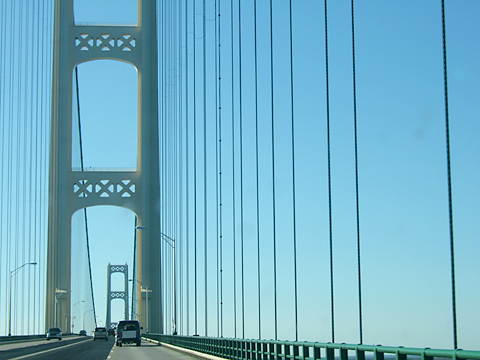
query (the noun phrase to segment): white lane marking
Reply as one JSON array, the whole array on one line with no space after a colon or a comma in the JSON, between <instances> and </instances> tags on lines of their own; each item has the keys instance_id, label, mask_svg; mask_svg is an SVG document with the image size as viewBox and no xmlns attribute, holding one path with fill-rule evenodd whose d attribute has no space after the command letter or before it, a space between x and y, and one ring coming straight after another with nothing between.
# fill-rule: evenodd
<instances>
[{"instance_id":1,"label":"white lane marking","mask_svg":"<svg viewBox=\"0 0 480 360\"><path fill-rule=\"evenodd\" d=\"M43 351L30 354L14 358L10 359L12 360L16 360L25 359L29 357L35 356L47 353L56 351L62 349L77 345L84 343L84 341L80 341L75 343L63 346L61 346L51 349L45 350Z\"/></svg>"}]
</instances>

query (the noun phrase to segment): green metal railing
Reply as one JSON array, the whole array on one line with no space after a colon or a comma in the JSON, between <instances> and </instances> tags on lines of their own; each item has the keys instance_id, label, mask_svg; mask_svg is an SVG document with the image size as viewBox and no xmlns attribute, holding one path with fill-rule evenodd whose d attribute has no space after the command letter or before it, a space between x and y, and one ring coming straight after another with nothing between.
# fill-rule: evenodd
<instances>
[{"instance_id":1,"label":"green metal railing","mask_svg":"<svg viewBox=\"0 0 480 360\"><path fill-rule=\"evenodd\" d=\"M423 360L431 360L435 358L458 359L480 359L480 351L419 348L396 347L376 345L365 345L338 343L299 342L267 340L256 340L187 336L178 336L155 334L143 334L143 337L165 343L228 359L247 359L284 360L288 359L315 360L323 359L330 360L344 360L353 359L353 354L356 360L363 360L367 359L382 360L386 357L398 360L407 360L407 357L419 357Z\"/></svg>"}]
</instances>

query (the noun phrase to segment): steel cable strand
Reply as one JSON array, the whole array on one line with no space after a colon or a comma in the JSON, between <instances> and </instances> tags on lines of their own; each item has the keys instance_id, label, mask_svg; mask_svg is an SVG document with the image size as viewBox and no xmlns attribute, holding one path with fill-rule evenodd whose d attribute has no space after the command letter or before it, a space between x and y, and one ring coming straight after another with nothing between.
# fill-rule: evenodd
<instances>
[{"instance_id":1,"label":"steel cable strand","mask_svg":"<svg viewBox=\"0 0 480 360\"><path fill-rule=\"evenodd\" d=\"M291 112L291 149L292 183L292 204L293 220L292 218L293 226L293 247L294 252L293 256L294 264L294 293L295 305L294 309L295 321L295 341L298 341L298 291L297 268L297 239L296 216L296 204L295 159L295 138L294 105L294 78L293 55L293 30L292 7L292 1L290 0L289 5L289 26L290 48L290 78Z\"/></svg>"},{"instance_id":2,"label":"steel cable strand","mask_svg":"<svg viewBox=\"0 0 480 360\"><path fill-rule=\"evenodd\" d=\"M257 34L257 0L254 0L254 46L255 66L254 70L255 74L255 154L256 158L255 162L256 180L256 217L257 239L257 271L258 315L258 338L261 339L261 272L260 259L261 261L260 252L260 225L259 212L260 208L259 197L259 144L258 109L258 57Z\"/></svg>"},{"instance_id":3,"label":"steel cable strand","mask_svg":"<svg viewBox=\"0 0 480 360\"><path fill-rule=\"evenodd\" d=\"M333 254L333 238L332 215L332 203L331 180L331 154L330 121L330 109L329 86L329 69L328 46L328 23L327 0L325 0L324 3L325 7L324 11L325 15L325 48L326 70L326 109L327 131L327 146L328 180L328 194L329 216L329 239L330 261L330 283L331 305L331 327L332 343L335 343L335 328L334 305L334 301Z\"/></svg>"},{"instance_id":4,"label":"steel cable strand","mask_svg":"<svg viewBox=\"0 0 480 360\"><path fill-rule=\"evenodd\" d=\"M223 221L222 176L222 115L221 108L222 104L221 97L221 7L221 1L218 1L218 112L219 144L219 204L220 210L219 227L220 249L220 337L223 337Z\"/></svg>"},{"instance_id":5,"label":"steel cable strand","mask_svg":"<svg viewBox=\"0 0 480 360\"><path fill-rule=\"evenodd\" d=\"M178 203L179 219L178 228L179 248L177 256L179 260L178 268L179 270L179 276L176 280L179 284L178 310L174 313L176 321L175 326L175 331L178 335L178 323L183 324L183 244L184 211L183 202L183 151L183 138L184 134L183 125L183 63L183 57L182 46L183 42L182 31L183 27L182 18L182 3L179 2L178 23L178 38L179 44L178 48L179 66L179 91L178 89L179 102L178 106L179 110L179 150L178 159L180 164L178 168L179 184L179 196ZM183 335L183 326L181 326L181 335ZM177 311L179 314L179 319L177 319ZM177 309L177 304L175 304L175 309Z\"/></svg>"},{"instance_id":6,"label":"steel cable strand","mask_svg":"<svg viewBox=\"0 0 480 360\"><path fill-rule=\"evenodd\" d=\"M273 261L274 283L274 328L275 340L278 340L278 320L277 316L278 312L277 295L277 270L276 241L276 215L275 192L275 153L274 108L274 75L273 42L273 2L270 0L270 56L271 98L271 138L272 146L271 144L272 160L272 203L273 235Z\"/></svg>"},{"instance_id":7,"label":"steel cable strand","mask_svg":"<svg viewBox=\"0 0 480 360\"><path fill-rule=\"evenodd\" d=\"M452 186L451 171L450 135L449 122L448 92L447 61L446 36L445 9L445 1L442 0L441 7L442 5L442 29L443 51L443 65L444 87L445 114L446 144L447 168L448 194L449 222L450 250L451 270L452 302L453 337L454 349L458 348L457 326L456 305L455 267L454 242L453 213Z\"/></svg>"},{"instance_id":8,"label":"steel cable strand","mask_svg":"<svg viewBox=\"0 0 480 360\"><path fill-rule=\"evenodd\" d=\"M34 197L33 201L34 205L33 215L34 221L33 229L34 245L33 253L35 259L38 259L37 254L37 239L39 238L38 231L38 211L37 206L38 200L37 195L39 191L38 188L38 167L39 159L38 142L42 140L39 134L39 125L40 121L36 121L35 126L34 139L35 137L34 155L32 156L34 164L33 176L32 177L34 182L32 186L34 189ZM34 62L36 65L36 79L35 88L32 87L32 94L34 91L39 92L39 74L41 54L40 45L40 32L41 34L40 27L41 22L40 11L40 4L37 11L36 28L36 32L37 36L36 41L36 54ZM36 268L34 268L33 298L33 325L32 323L33 333L35 333L36 313L37 284L36 280ZM35 107L35 113L32 112L32 119L42 119L38 109L41 107L41 97L39 97Z\"/></svg>"},{"instance_id":9,"label":"steel cable strand","mask_svg":"<svg viewBox=\"0 0 480 360\"><path fill-rule=\"evenodd\" d=\"M34 259L32 256L32 240L33 238L34 248L36 247L35 219L32 215L35 207L33 200L32 199L32 191L35 187L35 175L34 166L35 152L37 137L34 137L34 129L36 129L36 123L32 124L33 119L35 119L35 108L34 101L35 85L34 78L35 70L34 68L35 60L38 56L38 41L35 41L34 34L38 34L38 30L35 28L39 25L35 18L35 7L31 7L31 16L32 36L31 54L29 58L31 62L29 67L31 71L30 76L30 112L29 137L28 141L29 145L30 153L28 157L29 161L28 169L29 179L29 184L28 184L30 191L28 195L29 211L28 217L29 231L29 240L28 259ZM27 318L31 320L31 303L32 299L31 290L32 286L28 286L28 301ZM27 275L27 284L31 283L30 268ZM27 333L31 333L28 328L31 324L29 324L27 328ZM31 321L34 325L35 320Z\"/></svg>"},{"instance_id":10,"label":"steel cable strand","mask_svg":"<svg viewBox=\"0 0 480 360\"><path fill-rule=\"evenodd\" d=\"M96 314L94 297L93 286L93 282L91 266L91 262L89 242L87 212L87 208L84 208L84 215L85 227L86 239L87 253L89 273L90 283L92 302L95 324L97 326ZM79 68L75 67L75 79L77 103L78 130L79 134L80 154L80 158L81 168L84 172L83 149L82 138L80 110L79 83L78 85L78 69ZM85 194L82 195L85 196Z\"/></svg>"},{"instance_id":11,"label":"steel cable strand","mask_svg":"<svg viewBox=\"0 0 480 360\"><path fill-rule=\"evenodd\" d=\"M214 52L215 60L215 138L216 142L215 153L215 186L216 192L215 196L216 206L216 263L216 299L217 321L217 337L220 337L220 243L219 230L220 222L219 195L219 148L220 144L219 139L219 123L218 121L219 117L218 100L219 94L218 63L218 38L217 29L218 23L217 16L217 0L215 0L215 6L214 10L215 18L214 23L215 35L214 39L215 53Z\"/></svg>"},{"instance_id":12,"label":"steel cable strand","mask_svg":"<svg viewBox=\"0 0 480 360\"><path fill-rule=\"evenodd\" d=\"M239 61L239 143L240 165L240 226L241 248L241 278L242 300L241 307L242 305L242 338L245 339L245 301L244 268L244 210L243 187L243 129L242 94L242 53L241 20L241 3L239 0L238 5L238 39L239 55L238 53Z\"/></svg>"},{"instance_id":13,"label":"steel cable strand","mask_svg":"<svg viewBox=\"0 0 480 360\"><path fill-rule=\"evenodd\" d=\"M0 5L1 5L0 33L1 38L0 47L0 117L4 117L6 98L5 92L6 81L5 83L6 75L6 65L5 67L6 59L4 48L6 45L6 2L1 1ZM6 127L7 121L2 121L0 129L0 150L2 154L6 154L5 149L7 142L5 138ZM0 219L2 219L2 229L4 226L4 192L5 191L0 191ZM0 184L2 184L2 190L5 183L4 178L4 156L0 156ZM3 256L5 257L3 236L0 236L0 249ZM0 299L6 298L2 294L2 288L0 285ZM3 273L0 267L0 281ZM5 270L5 279L8 273ZM7 284L7 280L2 283ZM8 318L6 313L4 318ZM2 262L5 261L2 257Z\"/></svg>"},{"instance_id":14,"label":"steel cable strand","mask_svg":"<svg viewBox=\"0 0 480 360\"><path fill-rule=\"evenodd\" d=\"M203 16L202 20L203 30L203 49L202 53L203 57L203 95L203 153L204 177L203 181L204 189L203 199L204 205L204 283L204 298L205 328L205 336L208 336L208 315L207 317L208 299L207 294L208 290L207 285L208 285L207 266L207 146L206 133L207 121L206 108L207 104L206 93L206 32L205 15L206 9L205 4L205 0L203 0Z\"/></svg>"},{"instance_id":15,"label":"steel cable strand","mask_svg":"<svg viewBox=\"0 0 480 360\"><path fill-rule=\"evenodd\" d=\"M358 272L358 283L359 305L359 332L360 344L363 344L363 331L362 308L362 298L361 275L361 265L360 242L360 232L359 209L359 196L358 173L358 145L357 122L356 90L356 76L355 53L355 37L354 14L354 0L351 0L351 9L352 31L352 54L353 76L353 100L354 122L355 157L355 176L356 198L356 214L357 236L357 250Z\"/></svg>"},{"instance_id":16,"label":"steel cable strand","mask_svg":"<svg viewBox=\"0 0 480 360\"><path fill-rule=\"evenodd\" d=\"M185 268L186 296L186 335L190 335L190 319L189 315L190 311L190 290L189 253L189 235L190 211L189 176L189 158L190 154L189 143L189 88L189 76L188 45L188 0L185 0L185 216L186 220L185 229L185 254L186 264Z\"/></svg>"},{"instance_id":17,"label":"steel cable strand","mask_svg":"<svg viewBox=\"0 0 480 360\"><path fill-rule=\"evenodd\" d=\"M234 55L233 46L234 42L233 17L233 0L231 0L231 10L230 15L231 25L230 29L231 41L231 97L232 117L231 121L232 127L232 210L233 254L233 295L234 329L234 338L237 338L237 316L236 312L237 308L236 281L236 215L235 170L235 133L234 94Z\"/></svg>"},{"instance_id":18,"label":"steel cable strand","mask_svg":"<svg viewBox=\"0 0 480 360\"><path fill-rule=\"evenodd\" d=\"M194 157L193 161L194 171L194 177L193 181L194 193L193 198L194 196L194 291L195 295L194 306L194 312L195 322L194 320L195 335L198 335L197 326L198 317L197 310L197 203L197 180L196 167L197 163L196 156L197 147L196 142L196 43L195 37L196 31L196 23L195 19L196 15L195 10L195 0L193 0L193 139L193 151Z\"/></svg>"}]
</instances>

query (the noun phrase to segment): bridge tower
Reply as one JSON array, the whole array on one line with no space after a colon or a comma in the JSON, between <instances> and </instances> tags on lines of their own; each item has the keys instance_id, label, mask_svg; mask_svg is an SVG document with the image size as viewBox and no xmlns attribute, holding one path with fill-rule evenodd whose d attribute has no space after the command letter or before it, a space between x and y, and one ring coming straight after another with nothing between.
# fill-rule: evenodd
<instances>
[{"instance_id":1,"label":"bridge tower","mask_svg":"<svg viewBox=\"0 0 480 360\"><path fill-rule=\"evenodd\" d=\"M119 320L128 320L128 264L120 265L112 265L109 263L107 267L107 295L106 318L105 325L108 330L111 326L111 306L112 300L119 299L124 300L124 318ZM124 274L124 291L112 291L111 286L111 279L112 273L116 273L116 272Z\"/></svg>"},{"instance_id":2,"label":"bridge tower","mask_svg":"<svg viewBox=\"0 0 480 360\"><path fill-rule=\"evenodd\" d=\"M138 26L78 26L74 25L73 0L56 0L54 7L54 39L50 152L47 272L45 328L53 326L55 321L62 318L61 314L71 307L71 217L77 210L96 205L111 205L131 209L137 215L137 224L159 231L160 215L158 111L158 70L156 1L138 0ZM72 166L72 80L75 67L81 63L100 59L119 60L130 64L136 68L138 76L138 151L136 171L73 171ZM163 333L161 285L160 239L155 231L138 231L137 246L137 292L139 320L142 324L146 323L145 299L141 296L140 282L150 289L148 319L150 332ZM68 330L71 323L66 323Z\"/></svg>"}]
</instances>

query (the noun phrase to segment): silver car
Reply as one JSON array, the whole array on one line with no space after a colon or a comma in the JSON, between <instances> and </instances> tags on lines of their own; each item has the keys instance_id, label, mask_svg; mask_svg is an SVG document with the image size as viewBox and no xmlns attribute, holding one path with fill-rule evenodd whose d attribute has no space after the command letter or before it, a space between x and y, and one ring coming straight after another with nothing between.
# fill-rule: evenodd
<instances>
[{"instance_id":1,"label":"silver car","mask_svg":"<svg viewBox=\"0 0 480 360\"><path fill-rule=\"evenodd\" d=\"M46 340L55 339L62 340L62 332L60 328L49 328L46 334Z\"/></svg>"},{"instance_id":2,"label":"silver car","mask_svg":"<svg viewBox=\"0 0 480 360\"><path fill-rule=\"evenodd\" d=\"M100 339L108 341L108 336L107 331L105 327L96 327L94 333L93 339L95 340Z\"/></svg>"}]
</instances>

